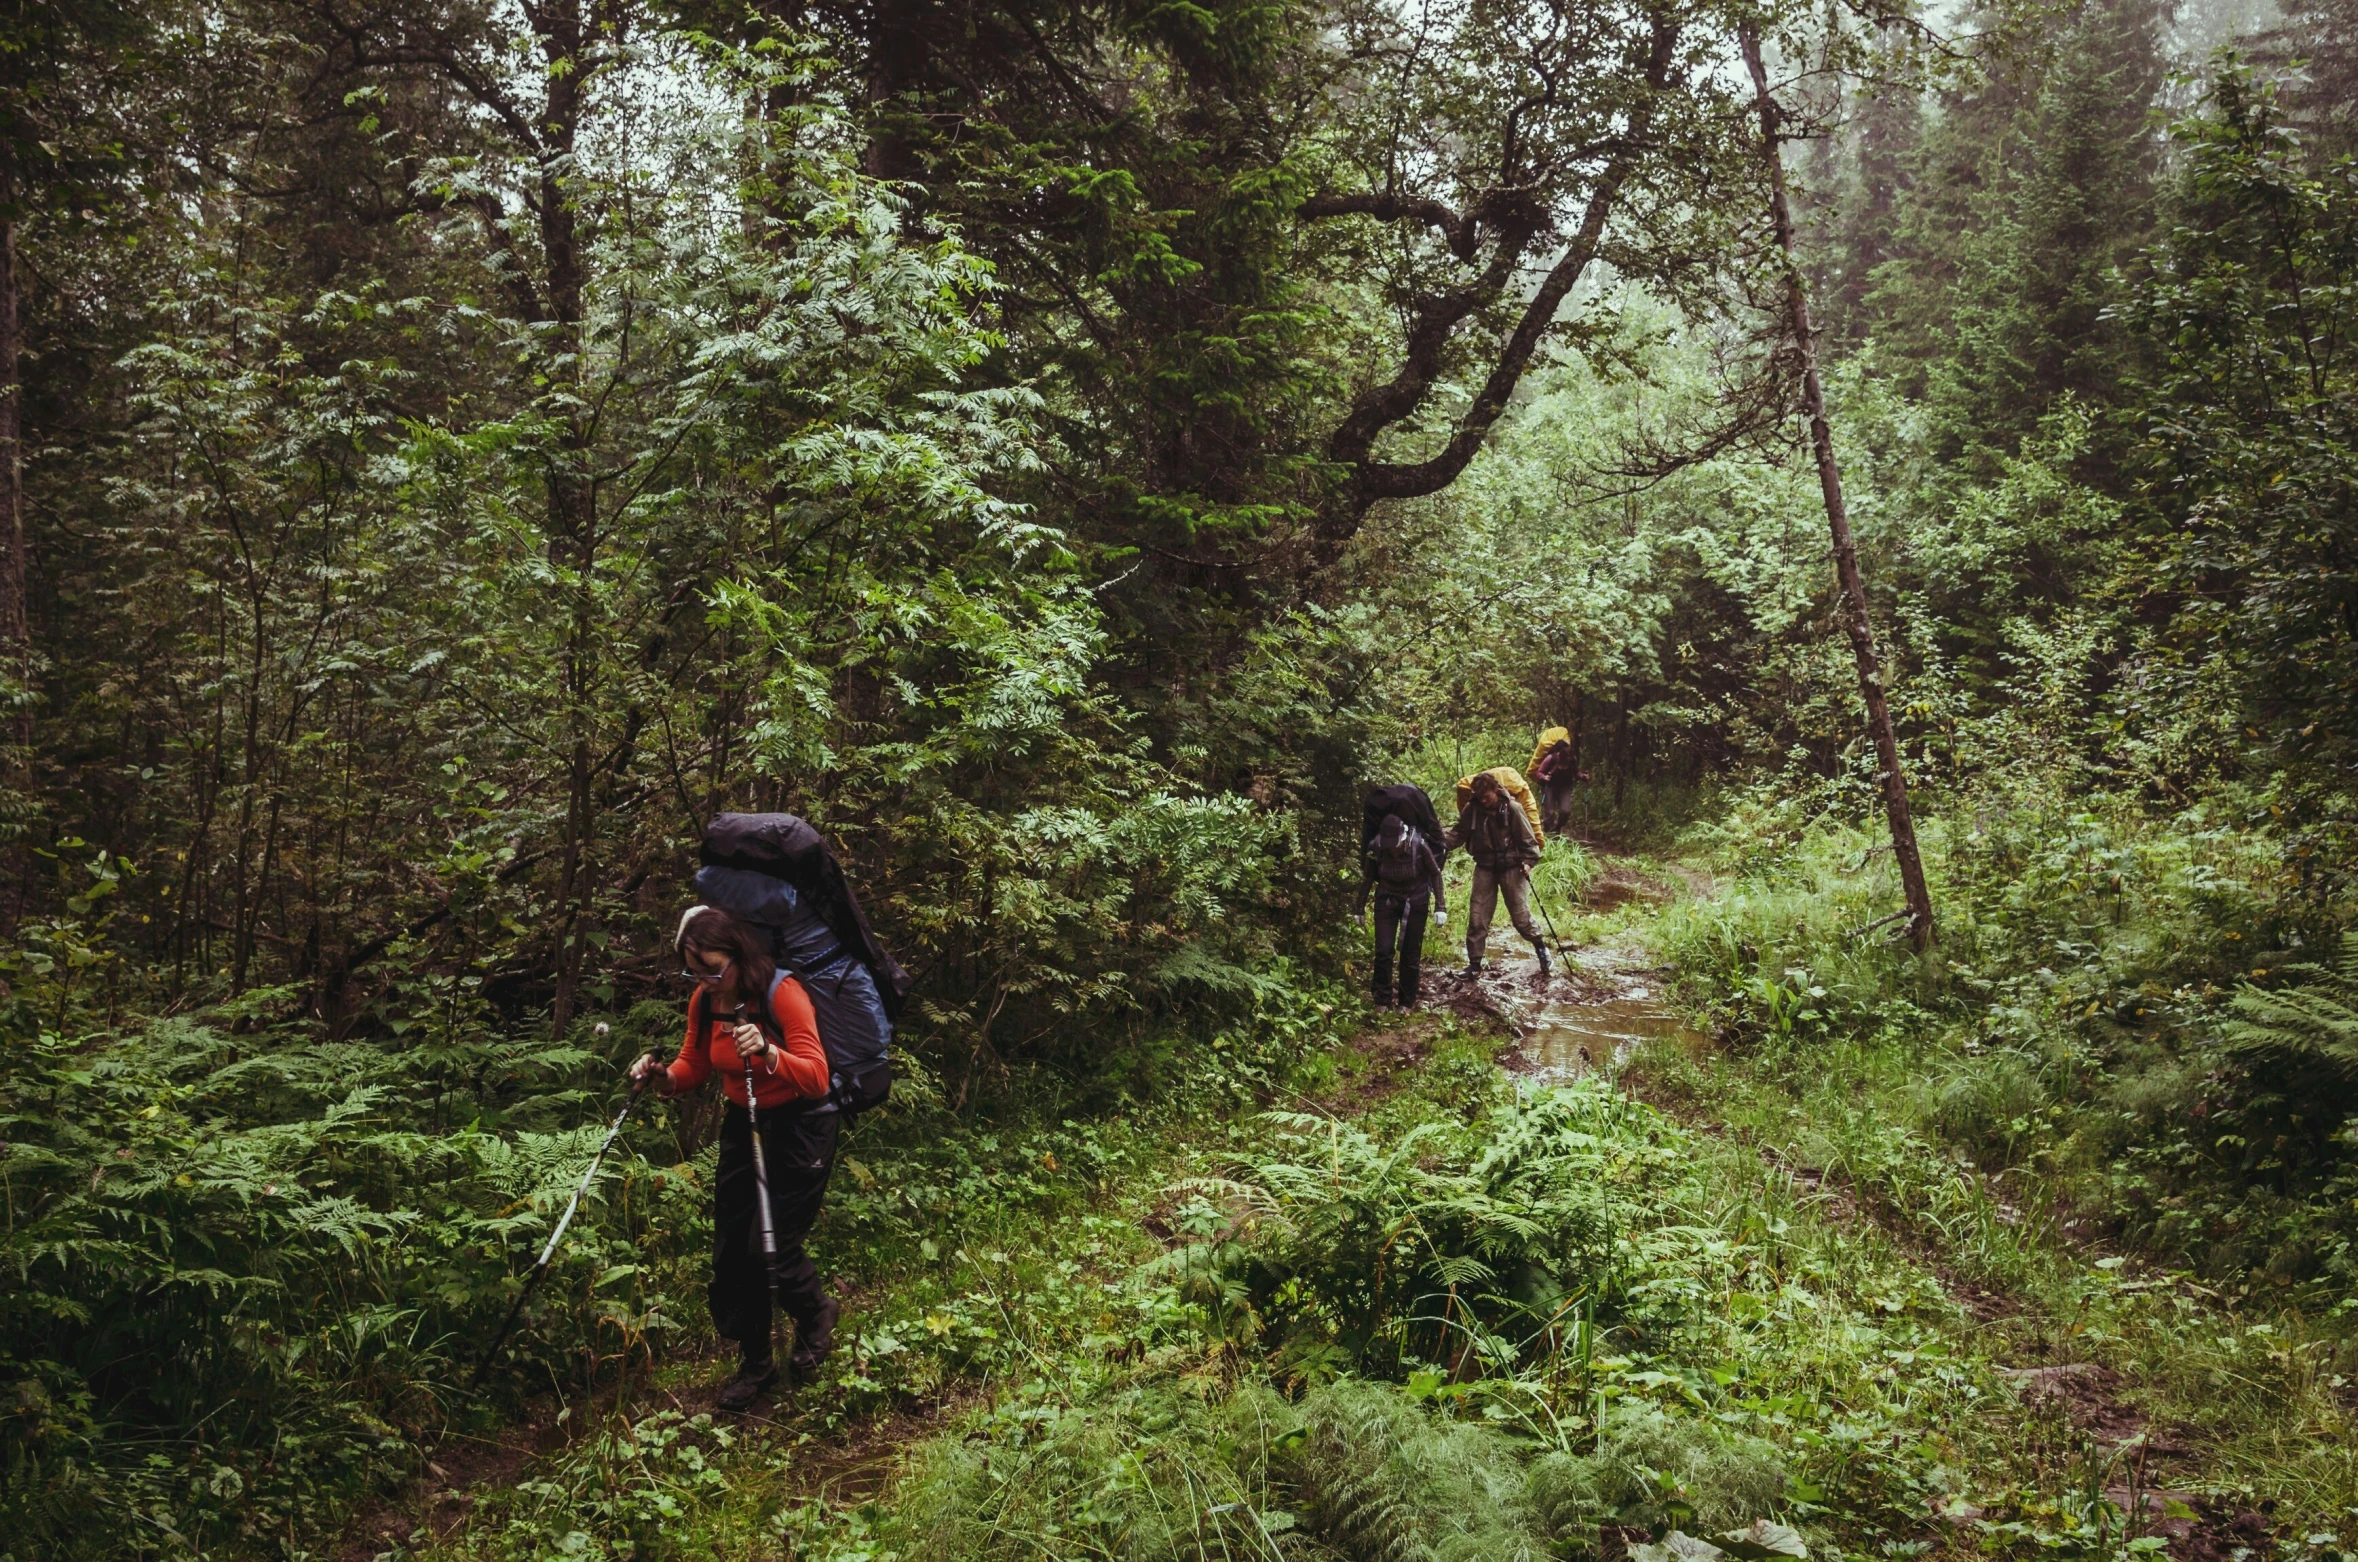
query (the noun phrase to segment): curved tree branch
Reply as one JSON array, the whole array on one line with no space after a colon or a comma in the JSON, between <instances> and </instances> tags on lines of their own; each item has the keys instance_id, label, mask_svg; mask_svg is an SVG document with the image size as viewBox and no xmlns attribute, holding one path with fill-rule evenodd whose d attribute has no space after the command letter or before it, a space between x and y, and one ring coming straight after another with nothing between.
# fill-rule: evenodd
<instances>
[{"instance_id":1,"label":"curved tree branch","mask_svg":"<svg viewBox=\"0 0 2358 1562\"><path fill-rule=\"evenodd\" d=\"M1437 202L1386 196L1328 197L1304 205L1305 216L1357 212L1393 219L1414 217L1442 229L1463 259L1460 243L1474 238L1477 221L1491 230L1490 261L1476 282L1422 300L1415 306L1402 366L1390 380L1363 391L1329 441L1328 460L1348 471L1318 524L1322 552L1329 555L1355 534L1368 509L1380 499L1416 497L1440 491L1464 471L1506 407L1566 298L1594 260L1620 193L1648 148L1655 103L1671 82L1682 24L1673 14L1654 12L1643 80L1646 90L1631 108L1627 125L1583 207L1579 224L1501 344L1490 372L1441 451L1420 462L1390 463L1373 459L1376 441L1423 406L1440 378L1456 331L1469 317L1500 302L1531 245L1549 228L1546 216L1526 200L1484 200L1504 208L1495 217L1482 210L1459 217Z\"/></svg>"},{"instance_id":2,"label":"curved tree branch","mask_svg":"<svg viewBox=\"0 0 2358 1562\"><path fill-rule=\"evenodd\" d=\"M1394 194L1367 193L1316 196L1304 201L1298 209L1299 215L1311 220L1350 215L1365 215L1387 222L1411 219L1440 230L1448 240L1448 249L1462 261L1472 262L1478 250L1477 214L1459 214L1438 200Z\"/></svg>"}]
</instances>

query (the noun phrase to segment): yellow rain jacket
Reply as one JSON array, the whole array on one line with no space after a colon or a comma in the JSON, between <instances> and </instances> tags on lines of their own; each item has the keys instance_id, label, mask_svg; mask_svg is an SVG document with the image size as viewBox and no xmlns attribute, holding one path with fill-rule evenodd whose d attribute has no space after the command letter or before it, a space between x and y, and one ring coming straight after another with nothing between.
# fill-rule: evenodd
<instances>
[{"instance_id":1,"label":"yellow rain jacket","mask_svg":"<svg viewBox=\"0 0 2358 1562\"><path fill-rule=\"evenodd\" d=\"M1558 743L1570 743L1570 734L1568 729L1560 725L1545 727L1538 735L1530 762L1526 769L1526 774L1536 772L1544 755Z\"/></svg>"},{"instance_id":2,"label":"yellow rain jacket","mask_svg":"<svg viewBox=\"0 0 2358 1562\"><path fill-rule=\"evenodd\" d=\"M1541 827L1541 815L1528 783L1514 767L1501 765L1486 772L1495 777L1506 792L1520 805L1529 821L1534 839L1542 848L1546 843ZM1472 799L1473 776L1469 775L1456 783L1456 802L1461 816Z\"/></svg>"}]
</instances>

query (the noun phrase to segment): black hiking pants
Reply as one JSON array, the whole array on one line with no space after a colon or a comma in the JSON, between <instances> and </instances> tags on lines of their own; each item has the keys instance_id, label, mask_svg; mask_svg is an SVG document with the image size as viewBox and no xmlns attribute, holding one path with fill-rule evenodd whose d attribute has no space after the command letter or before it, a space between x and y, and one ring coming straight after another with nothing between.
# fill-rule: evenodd
<instances>
[{"instance_id":1,"label":"black hiking pants","mask_svg":"<svg viewBox=\"0 0 2358 1562\"><path fill-rule=\"evenodd\" d=\"M1376 945L1373 984L1374 999L1381 1004L1392 1000L1396 941L1398 950L1397 1002L1404 1008L1416 1003L1420 990L1421 956L1430 906L1430 895L1403 897L1379 894L1374 899Z\"/></svg>"},{"instance_id":2,"label":"black hiking pants","mask_svg":"<svg viewBox=\"0 0 2358 1562\"><path fill-rule=\"evenodd\" d=\"M842 1114L781 1108L760 1113L776 1247L775 1293L778 1305L805 1330L817 1317L824 1298L823 1284L804 1244L818 1217L836 1151ZM771 1353L772 1285L765 1279L749 1118L745 1109L732 1102L726 1109L720 1137L715 1194L714 1257L708 1300L717 1334L737 1341L748 1360L767 1360Z\"/></svg>"}]
</instances>

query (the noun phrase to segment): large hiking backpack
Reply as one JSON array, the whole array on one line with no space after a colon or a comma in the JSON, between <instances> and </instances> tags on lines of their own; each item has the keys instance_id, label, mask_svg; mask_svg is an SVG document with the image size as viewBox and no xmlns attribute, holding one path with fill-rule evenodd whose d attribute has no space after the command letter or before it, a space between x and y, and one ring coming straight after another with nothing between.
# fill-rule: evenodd
<instances>
[{"instance_id":1,"label":"large hiking backpack","mask_svg":"<svg viewBox=\"0 0 2358 1562\"><path fill-rule=\"evenodd\" d=\"M1560 725L1552 725L1542 729L1537 736L1531 760L1525 771L1526 776L1536 775L1543 758L1560 743L1569 747L1571 735L1568 729Z\"/></svg>"},{"instance_id":2,"label":"large hiking backpack","mask_svg":"<svg viewBox=\"0 0 2358 1562\"><path fill-rule=\"evenodd\" d=\"M890 1031L912 982L875 937L837 859L814 828L793 814L722 814L707 827L702 844L703 867L695 877L699 899L767 932L781 973L797 976L810 996L835 1080L831 1098L845 1112L856 1113L881 1104L890 1095Z\"/></svg>"},{"instance_id":3,"label":"large hiking backpack","mask_svg":"<svg viewBox=\"0 0 2358 1562\"><path fill-rule=\"evenodd\" d=\"M1444 857L1443 830L1429 795L1420 787L1406 783L1370 787L1363 798L1362 858L1371 850L1385 818L1397 816L1423 837L1438 861Z\"/></svg>"},{"instance_id":4,"label":"large hiking backpack","mask_svg":"<svg viewBox=\"0 0 2358 1562\"><path fill-rule=\"evenodd\" d=\"M877 939L835 855L814 827L794 814L722 814L715 816L703 833L699 857L706 866L744 870L782 880L795 889L797 896L836 937L841 947L870 971L888 1017L897 1019L912 980Z\"/></svg>"}]
</instances>

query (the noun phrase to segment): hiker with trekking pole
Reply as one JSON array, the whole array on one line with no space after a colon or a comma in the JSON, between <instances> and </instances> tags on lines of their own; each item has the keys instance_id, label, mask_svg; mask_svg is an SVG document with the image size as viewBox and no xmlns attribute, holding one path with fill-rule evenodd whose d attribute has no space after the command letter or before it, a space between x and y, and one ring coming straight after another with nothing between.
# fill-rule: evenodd
<instances>
[{"instance_id":1,"label":"hiker with trekking pole","mask_svg":"<svg viewBox=\"0 0 2358 1562\"><path fill-rule=\"evenodd\" d=\"M1499 899L1503 895L1514 926L1533 946L1542 982L1551 976L1548 946L1532 916L1530 872L1539 860L1542 844L1536 823L1521 801L1507 797L1506 775L1521 789L1521 778L1505 766L1470 776L1460 787L1461 809L1457 824L1443 835L1445 847L1465 850L1476 866L1467 902L1467 977L1476 979L1481 973L1488 933Z\"/></svg>"},{"instance_id":2,"label":"hiker with trekking pole","mask_svg":"<svg viewBox=\"0 0 2358 1562\"><path fill-rule=\"evenodd\" d=\"M798 1379L808 1379L829 1354L839 1307L803 1245L817 1219L835 1156L842 1115L830 1099L832 1071L809 997L798 979L778 970L765 937L730 913L700 904L684 914L675 937L684 976L694 984L681 1052L666 1066L651 1052L632 1064L631 1081L673 1095L698 1088L717 1073L727 1099L714 1190L714 1257L708 1297L716 1332L738 1343L739 1368L716 1400L722 1410L747 1409L776 1376L772 1347L773 1301L793 1319L797 1333L789 1365Z\"/></svg>"},{"instance_id":3,"label":"hiker with trekking pole","mask_svg":"<svg viewBox=\"0 0 2358 1562\"><path fill-rule=\"evenodd\" d=\"M652 1086L667 1096L698 1088L718 1073L726 1101L715 1183L714 1264L708 1299L717 1333L739 1344L739 1370L718 1394L718 1409L746 1410L774 1379L773 1306L795 1321L795 1346L787 1364L798 1381L814 1376L831 1351L839 1308L803 1245L817 1221L843 1125L890 1096L892 1028L912 981L876 938L836 856L813 827L793 814L718 814L705 828L695 886L703 901L683 914L674 937L683 977L693 983L682 1049L669 1065L646 1053L627 1072L631 1088L472 1378L471 1392L504 1345L642 1092Z\"/></svg>"},{"instance_id":4,"label":"hiker with trekking pole","mask_svg":"<svg viewBox=\"0 0 2358 1562\"><path fill-rule=\"evenodd\" d=\"M668 1094L695 1088L717 1072L727 1098L715 1188L715 1251L709 1301L717 1333L739 1343L740 1367L716 1401L721 1410L747 1409L775 1377L771 1341L773 1301L795 1321L795 1344L787 1366L797 1381L812 1378L830 1353L839 1307L806 1252L845 1123L888 1099L892 1078L890 1038L911 980L876 938L836 856L815 828L795 815L723 813L705 826L695 887L702 902L683 915L676 937L684 975L696 983L681 1054L666 1068L650 1054L632 1066L633 1081L652 1080Z\"/></svg>"}]
</instances>

